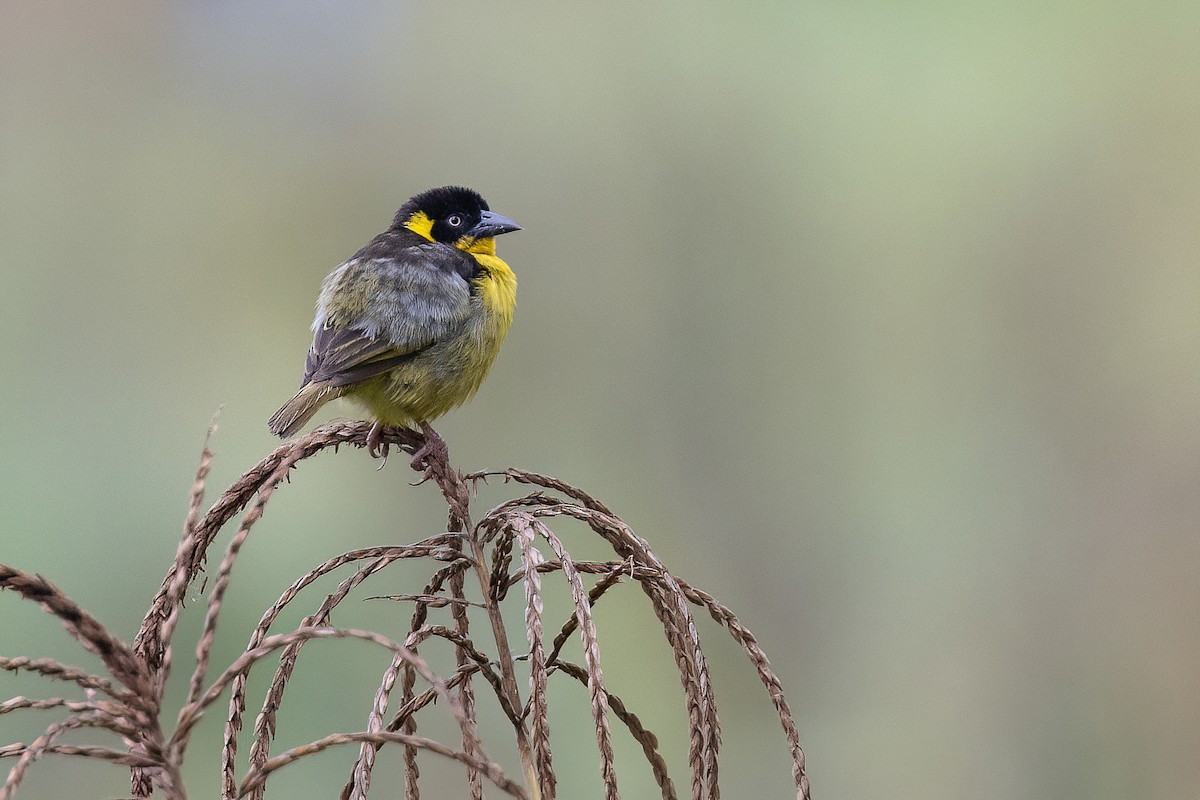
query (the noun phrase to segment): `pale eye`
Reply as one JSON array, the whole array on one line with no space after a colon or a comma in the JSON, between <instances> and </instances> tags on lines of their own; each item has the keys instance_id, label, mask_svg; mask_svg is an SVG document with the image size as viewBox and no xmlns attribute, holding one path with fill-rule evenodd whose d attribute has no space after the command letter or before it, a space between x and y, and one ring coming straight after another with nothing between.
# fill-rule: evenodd
<instances>
[{"instance_id":1,"label":"pale eye","mask_svg":"<svg viewBox=\"0 0 1200 800\"><path fill-rule=\"evenodd\" d=\"M447 218L447 224L452 227L460 227L463 223L463 219L461 215L454 214Z\"/></svg>"}]
</instances>

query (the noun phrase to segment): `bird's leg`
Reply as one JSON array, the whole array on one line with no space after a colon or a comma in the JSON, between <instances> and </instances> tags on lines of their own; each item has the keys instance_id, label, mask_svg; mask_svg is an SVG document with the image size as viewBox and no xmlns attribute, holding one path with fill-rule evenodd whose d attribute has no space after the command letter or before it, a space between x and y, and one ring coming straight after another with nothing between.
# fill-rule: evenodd
<instances>
[{"instance_id":1,"label":"bird's leg","mask_svg":"<svg viewBox=\"0 0 1200 800\"><path fill-rule=\"evenodd\" d=\"M381 458L382 462L379 467L380 470L386 465L387 459L389 453L390 445L382 440L383 425L381 421L375 420L369 431L367 438L366 445L369 455L373 458Z\"/></svg>"},{"instance_id":2,"label":"bird's leg","mask_svg":"<svg viewBox=\"0 0 1200 800\"><path fill-rule=\"evenodd\" d=\"M426 471L428 480L428 469L430 462L436 460L448 464L448 448L441 436L426 422L421 422L420 425L424 440L423 444L414 454L411 461L412 468L416 471Z\"/></svg>"}]
</instances>

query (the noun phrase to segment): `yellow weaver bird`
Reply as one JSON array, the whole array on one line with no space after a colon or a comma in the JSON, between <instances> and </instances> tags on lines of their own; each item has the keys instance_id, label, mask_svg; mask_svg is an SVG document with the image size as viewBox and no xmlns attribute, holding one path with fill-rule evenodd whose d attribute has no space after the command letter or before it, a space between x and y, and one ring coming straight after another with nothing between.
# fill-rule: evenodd
<instances>
[{"instance_id":1,"label":"yellow weaver bird","mask_svg":"<svg viewBox=\"0 0 1200 800\"><path fill-rule=\"evenodd\" d=\"M441 187L414 196L398 210L392 225L324 279L313 324L314 337L306 359L300 391L270 418L269 430L283 438L296 434L327 401L345 396L365 407L375 422L368 438L369 453L377 455L382 427L424 424L469 400L485 378L510 327L516 300L516 275L495 253L495 236L521 229L513 220L490 211L487 202L475 191L461 187Z\"/></svg>"}]
</instances>

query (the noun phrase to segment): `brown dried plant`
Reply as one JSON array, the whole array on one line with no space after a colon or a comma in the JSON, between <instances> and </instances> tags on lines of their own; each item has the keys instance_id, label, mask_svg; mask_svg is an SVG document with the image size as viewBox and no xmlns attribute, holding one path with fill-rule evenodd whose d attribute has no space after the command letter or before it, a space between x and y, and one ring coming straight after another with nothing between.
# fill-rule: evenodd
<instances>
[{"instance_id":1,"label":"brown dried plant","mask_svg":"<svg viewBox=\"0 0 1200 800\"><path fill-rule=\"evenodd\" d=\"M358 754L340 796L345 800L367 797L377 755L387 744L401 747L406 800L420 797L419 753L433 754L462 763L470 798L480 799L488 783L509 797L551 800L557 795L546 689L553 675L560 674L586 685L601 763L600 783L608 800L619 798L610 719L614 717L641 748L664 799L678 798L656 737L606 684L593 608L624 579L634 580L649 599L678 668L689 725L688 765L692 800L717 800L720 729L709 670L692 610L701 609L729 633L749 659L776 710L791 757L797 800L810 797L803 752L782 686L754 637L723 604L672 575L646 542L599 501L558 479L523 470L462 474L451 467L444 442L431 428L388 430L383 440L412 456L412 467L438 486L448 507L448 530L410 545L367 548L338 555L299 577L261 617L241 655L212 679L208 669L219 618L237 556L270 498L298 462L326 449L367 444L368 424L337 421L283 445L234 482L206 512L201 511L212 455L206 442L177 553L131 646L121 641L46 579L0 564L0 584L57 617L81 646L101 659L107 675L97 675L48 659L0 657L2 669L27 671L83 689L81 699L14 697L0 704L0 713L58 709L65 715L31 742L0 746L0 757L16 759L0 792L0 800L12 799L29 767L46 755L71 755L108 761L131 768L133 798L150 797L156 787L169 800L186 798L181 765L196 723L228 691L222 760L222 798L262 798L271 774L295 761L337 745L358 745ZM272 755L277 713L305 643L330 637L370 641L392 653L362 731L332 733L308 744ZM427 559L433 572L421 592L391 598L414 606L406 638L400 642L374 632L331 626L331 612L351 591L392 564L407 559ZM245 510L207 589L207 608L184 704L172 726L163 724L162 703L172 662L172 640L187 591L202 575L210 546L230 519ZM493 692L512 732L525 774L509 777L487 754L478 732L475 691ZM348 564L358 567L298 627L285 633L270 633L275 620L313 581ZM277 665L261 711L255 719L245 767L239 775L238 754L250 671L269 657ZM575 561L549 523L562 517L580 521L613 549L612 561ZM494 507L472 522L472 486L491 475L533 488L530 493ZM575 611L550 638L543 617L543 580L559 573L569 589ZM439 699L461 731L461 744L449 745L418 734L418 713ZM517 646L510 638L500 608L516 585L523 586L525 643ZM440 677L419 653L432 638L451 643L457 669ZM124 744L118 748L67 744L67 735L82 728L109 730ZM583 664L563 660L563 646L578 634ZM429 623L429 610L449 607L454 628ZM470 608L485 612L489 628L472 630ZM523 698L517 673L527 674L529 690ZM469 582L476 583L475 600L467 598Z\"/></svg>"}]
</instances>

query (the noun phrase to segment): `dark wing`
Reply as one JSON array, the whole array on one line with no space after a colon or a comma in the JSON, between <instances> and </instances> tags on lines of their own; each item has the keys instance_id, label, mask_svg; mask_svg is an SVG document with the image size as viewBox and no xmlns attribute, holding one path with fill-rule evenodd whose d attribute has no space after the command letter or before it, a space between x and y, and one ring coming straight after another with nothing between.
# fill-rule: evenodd
<instances>
[{"instance_id":1,"label":"dark wing","mask_svg":"<svg viewBox=\"0 0 1200 800\"><path fill-rule=\"evenodd\" d=\"M373 257L366 247L357 257L340 266L326 279L318 305L318 322L305 367L304 384L321 382L335 387L361 382L394 368L436 342L445 340L457 333L470 311L469 279L464 274L464 262L474 267L474 261L469 255L449 246L404 247L387 255Z\"/></svg>"},{"instance_id":2,"label":"dark wing","mask_svg":"<svg viewBox=\"0 0 1200 800\"><path fill-rule=\"evenodd\" d=\"M369 336L364 331L353 328L332 329L323 326L317 330L306 360L302 385L319 382L338 387L360 382L387 371L420 352L425 347L417 347L407 351L396 347L383 338Z\"/></svg>"}]
</instances>

